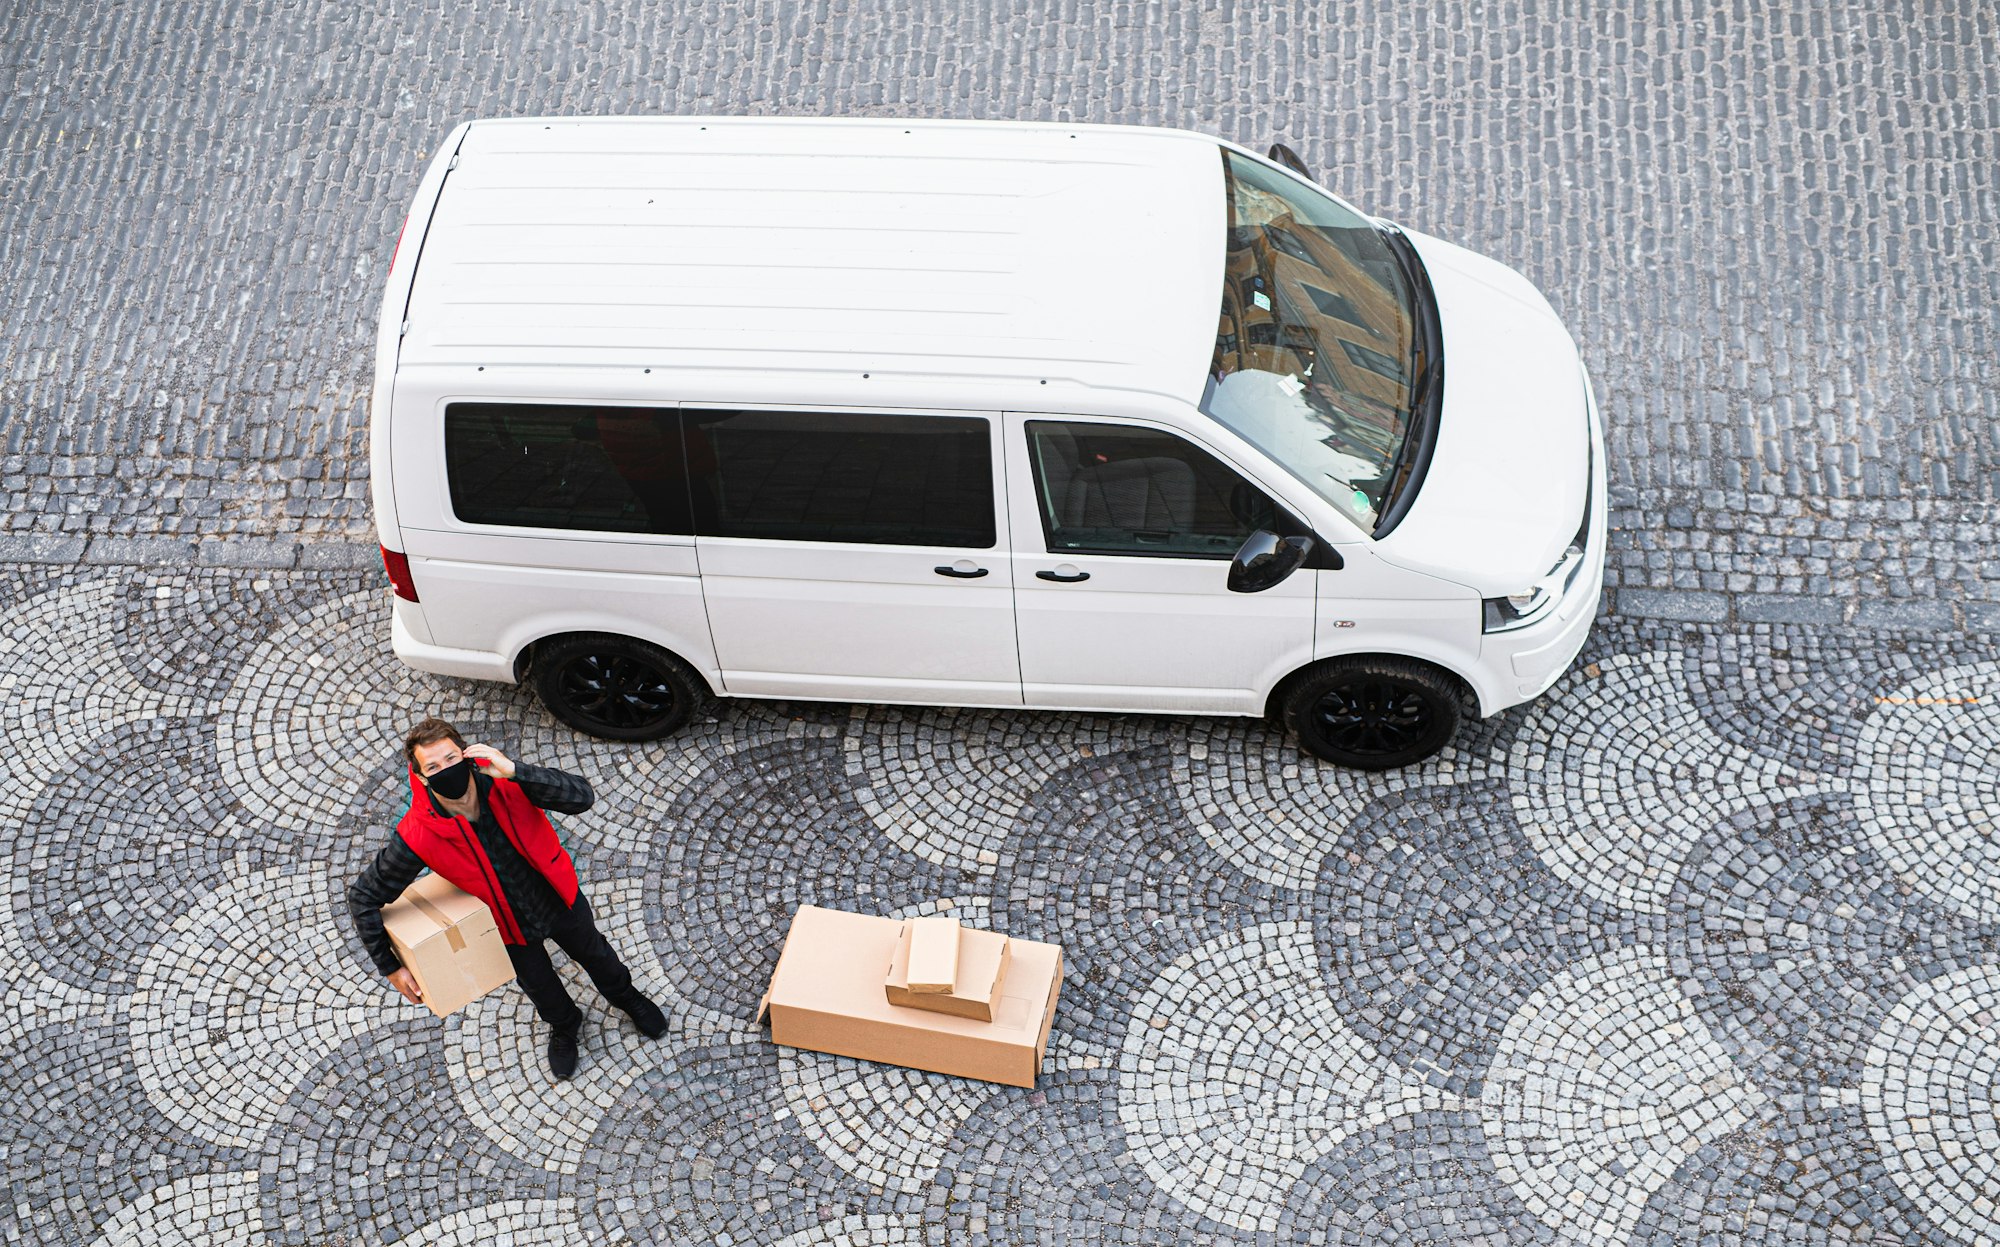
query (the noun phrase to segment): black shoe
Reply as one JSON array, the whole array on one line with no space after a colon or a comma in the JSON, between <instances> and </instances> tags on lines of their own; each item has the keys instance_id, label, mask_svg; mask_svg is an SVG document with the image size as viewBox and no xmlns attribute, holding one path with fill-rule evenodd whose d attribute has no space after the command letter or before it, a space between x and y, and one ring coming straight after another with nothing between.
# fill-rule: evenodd
<instances>
[{"instance_id":1,"label":"black shoe","mask_svg":"<svg viewBox=\"0 0 2000 1247\"><path fill-rule=\"evenodd\" d=\"M578 1029L573 1028L566 1030L553 1030L548 1043L547 1053L550 1070L556 1080L568 1080L575 1074L578 1063Z\"/></svg>"},{"instance_id":2,"label":"black shoe","mask_svg":"<svg viewBox=\"0 0 2000 1247\"><path fill-rule=\"evenodd\" d=\"M667 1029L667 1021L662 1012L651 1000L635 990L620 1006L632 1019L643 1036L654 1040L664 1035Z\"/></svg>"}]
</instances>

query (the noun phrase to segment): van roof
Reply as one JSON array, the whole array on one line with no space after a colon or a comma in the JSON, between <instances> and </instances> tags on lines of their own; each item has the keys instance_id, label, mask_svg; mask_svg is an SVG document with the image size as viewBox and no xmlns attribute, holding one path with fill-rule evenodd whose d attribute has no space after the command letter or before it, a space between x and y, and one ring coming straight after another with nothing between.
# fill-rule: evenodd
<instances>
[{"instance_id":1,"label":"van roof","mask_svg":"<svg viewBox=\"0 0 2000 1247\"><path fill-rule=\"evenodd\" d=\"M512 365L807 372L1072 384L1199 399L1212 351L1222 273L1225 214L1218 141L1188 132L1137 127L855 119L662 117L477 121L466 130L422 244L398 365Z\"/></svg>"}]
</instances>

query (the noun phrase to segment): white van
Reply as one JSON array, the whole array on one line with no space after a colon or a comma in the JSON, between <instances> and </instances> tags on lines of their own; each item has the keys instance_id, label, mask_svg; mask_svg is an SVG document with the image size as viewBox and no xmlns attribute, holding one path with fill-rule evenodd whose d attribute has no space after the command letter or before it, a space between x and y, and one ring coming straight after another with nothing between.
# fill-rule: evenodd
<instances>
[{"instance_id":1,"label":"white van","mask_svg":"<svg viewBox=\"0 0 2000 1247\"><path fill-rule=\"evenodd\" d=\"M593 736L642 741L674 731L710 696L1279 717L1316 756L1365 769L1402 766L1439 750L1467 712L1486 716L1543 692L1579 652L1600 599L1606 515L1600 422L1575 344L1537 289L1502 264L1358 212L1315 185L1283 147L1270 159L1198 133L1135 127L881 120L664 117L477 121L456 128L423 178L388 275L372 413L372 490L401 660L426 672L534 685L555 716Z\"/></svg>"}]
</instances>

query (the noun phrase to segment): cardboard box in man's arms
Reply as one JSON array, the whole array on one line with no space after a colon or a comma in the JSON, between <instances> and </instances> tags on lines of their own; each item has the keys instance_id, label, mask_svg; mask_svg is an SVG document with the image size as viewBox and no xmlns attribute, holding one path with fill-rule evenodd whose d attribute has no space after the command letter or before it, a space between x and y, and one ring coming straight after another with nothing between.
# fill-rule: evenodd
<instances>
[{"instance_id":1,"label":"cardboard box in man's arms","mask_svg":"<svg viewBox=\"0 0 2000 1247\"><path fill-rule=\"evenodd\" d=\"M487 904L434 874L425 874L382 910L384 926L396 953L417 980L423 994L423 1002L438 1017L448 1016L515 977L513 966Z\"/></svg>"}]
</instances>

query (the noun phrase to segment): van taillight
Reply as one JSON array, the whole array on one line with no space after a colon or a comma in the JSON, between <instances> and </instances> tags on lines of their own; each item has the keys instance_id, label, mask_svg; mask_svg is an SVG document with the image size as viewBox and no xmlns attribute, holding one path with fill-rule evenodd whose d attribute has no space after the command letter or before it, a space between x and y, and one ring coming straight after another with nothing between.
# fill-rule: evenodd
<instances>
[{"instance_id":1,"label":"van taillight","mask_svg":"<svg viewBox=\"0 0 2000 1247\"><path fill-rule=\"evenodd\" d=\"M386 571L397 596L414 603L419 600L413 582L407 557L402 553L393 551L382 545L381 552Z\"/></svg>"},{"instance_id":2,"label":"van taillight","mask_svg":"<svg viewBox=\"0 0 2000 1247\"><path fill-rule=\"evenodd\" d=\"M396 260L399 256L401 243L406 235L410 217L406 215L392 254L390 269L393 270Z\"/></svg>"}]
</instances>

